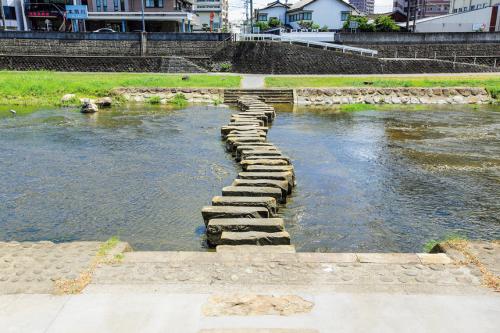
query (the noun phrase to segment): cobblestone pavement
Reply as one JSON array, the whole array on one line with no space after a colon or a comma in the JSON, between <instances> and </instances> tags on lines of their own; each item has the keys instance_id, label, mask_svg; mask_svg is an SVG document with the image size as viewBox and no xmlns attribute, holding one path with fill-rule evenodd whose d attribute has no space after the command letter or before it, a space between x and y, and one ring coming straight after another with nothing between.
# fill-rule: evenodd
<instances>
[{"instance_id":1,"label":"cobblestone pavement","mask_svg":"<svg viewBox=\"0 0 500 333\"><path fill-rule=\"evenodd\" d=\"M262 252L249 250L210 252L125 252L114 261L104 260L95 261L103 242L78 242L55 244L50 242L24 243L0 243L0 294L27 293L54 293L58 281L78 279L83 273L92 270L85 292L104 288L126 288L130 286L146 290L157 290L162 289L174 292L245 292L309 292L320 291L432 293L468 294L473 293L487 293L491 290L483 286L483 274L474 263L466 264L445 254L402 254L325 253ZM494 242L473 242L470 248L490 271L498 274L500 246ZM121 253L127 248L126 243L120 243L112 254Z\"/></svg>"},{"instance_id":2,"label":"cobblestone pavement","mask_svg":"<svg viewBox=\"0 0 500 333\"><path fill-rule=\"evenodd\" d=\"M81 273L88 269L96 256L101 243L97 242L76 242L56 244L49 242L0 242L0 294L23 293L53 293L56 281L77 279Z\"/></svg>"},{"instance_id":3,"label":"cobblestone pavement","mask_svg":"<svg viewBox=\"0 0 500 333\"><path fill-rule=\"evenodd\" d=\"M481 286L481 273L474 265L456 265L444 254L329 254L313 253L251 254L251 255L191 252L131 252L126 254L123 262L112 265L102 265L97 269L91 286L106 285L112 286L130 285L181 291L252 291L269 292L310 291L384 292L453 293L483 292L488 290Z\"/></svg>"}]
</instances>

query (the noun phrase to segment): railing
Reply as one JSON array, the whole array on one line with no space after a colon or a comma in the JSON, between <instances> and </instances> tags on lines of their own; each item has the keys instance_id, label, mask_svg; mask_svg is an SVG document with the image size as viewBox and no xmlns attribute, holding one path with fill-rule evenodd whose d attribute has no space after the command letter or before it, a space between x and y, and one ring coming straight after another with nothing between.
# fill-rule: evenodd
<instances>
[{"instance_id":1,"label":"railing","mask_svg":"<svg viewBox=\"0 0 500 333\"><path fill-rule=\"evenodd\" d=\"M347 52L358 53L361 55L368 55L373 57L378 54L378 51L369 49L347 46L315 41L310 41L302 39L270 34L239 34L239 40L248 41L248 40L257 41L264 41L268 40L275 41L304 45L308 47L320 47L326 50L329 49L340 50L344 53Z\"/></svg>"}]
</instances>

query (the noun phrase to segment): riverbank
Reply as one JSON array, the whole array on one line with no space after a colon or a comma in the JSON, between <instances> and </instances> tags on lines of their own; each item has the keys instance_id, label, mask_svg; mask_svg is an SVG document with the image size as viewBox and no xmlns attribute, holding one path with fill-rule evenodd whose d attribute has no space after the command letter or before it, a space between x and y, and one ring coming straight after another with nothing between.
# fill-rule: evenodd
<instances>
[{"instance_id":1,"label":"riverbank","mask_svg":"<svg viewBox=\"0 0 500 333\"><path fill-rule=\"evenodd\" d=\"M219 75L207 74L181 75L138 73L73 73L40 71L22 72L0 71L0 105L50 106L73 105L79 105L79 98L94 98L112 95L114 91L124 88L181 88L202 89L206 88L221 89L234 89L242 87L242 76L238 74L225 74ZM309 88L357 88L362 89L371 88L455 88L459 87L474 88L485 88L492 97L498 101L500 97L500 74L479 74L445 75L437 74L435 75L413 75L403 76L399 75L389 76L385 75L347 76L263 76L266 88L300 89ZM61 103L61 97L66 94L75 94L75 98L65 103Z\"/></svg>"},{"instance_id":2,"label":"riverbank","mask_svg":"<svg viewBox=\"0 0 500 333\"><path fill-rule=\"evenodd\" d=\"M68 105L79 105L79 98L93 98L109 96L114 88L127 87L156 87L197 88L236 88L240 86L241 77L234 75L175 75L142 73L138 74L124 73L73 73L40 71L22 72L0 71L0 105L33 105L62 106L61 97L66 94L75 94L75 99L64 103Z\"/></svg>"},{"instance_id":3,"label":"riverbank","mask_svg":"<svg viewBox=\"0 0 500 333\"><path fill-rule=\"evenodd\" d=\"M500 74L494 74L489 75L479 74L473 75L455 75L451 76L437 75L379 76L304 76L299 77L295 76L269 76L265 78L265 86L268 88L325 88L356 87L393 88L408 88L412 87L419 88L429 88L474 87L485 88L494 99L500 99Z\"/></svg>"}]
</instances>

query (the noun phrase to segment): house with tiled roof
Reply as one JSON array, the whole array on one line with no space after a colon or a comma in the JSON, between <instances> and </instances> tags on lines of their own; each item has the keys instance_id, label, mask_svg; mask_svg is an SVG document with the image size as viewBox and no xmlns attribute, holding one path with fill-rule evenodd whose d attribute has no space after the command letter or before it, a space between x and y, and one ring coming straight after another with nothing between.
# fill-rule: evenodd
<instances>
[{"instance_id":1,"label":"house with tiled roof","mask_svg":"<svg viewBox=\"0 0 500 333\"><path fill-rule=\"evenodd\" d=\"M257 21L266 22L275 17L285 24L293 28L299 28L299 22L312 22L322 27L327 27L331 30L337 30L342 29L344 23L350 14L358 14L357 9L348 3L341 0L302 0L292 4L285 3L278 0L268 4L268 5L262 9L258 9L256 15Z\"/></svg>"}]
</instances>

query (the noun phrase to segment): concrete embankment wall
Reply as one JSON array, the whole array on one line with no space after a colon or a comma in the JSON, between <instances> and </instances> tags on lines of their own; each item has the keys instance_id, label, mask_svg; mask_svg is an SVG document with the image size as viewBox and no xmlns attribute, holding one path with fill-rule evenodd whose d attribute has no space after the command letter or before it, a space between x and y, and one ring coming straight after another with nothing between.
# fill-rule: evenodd
<instances>
[{"instance_id":1,"label":"concrete embankment wall","mask_svg":"<svg viewBox=\"0 0 500 333\"><path fill-rule=\"evenodd\" d=\"M381 58L437 58L437 59L480 64L491 66L500 66L500 32L488 33L476 33L473 32L469 33L339 33L335 35L335 39L336 43L378 50Z\"/></svg>"},{"instance_id":2,"label":"concrete embankment wall","mask_svg":"<svg viewBox=\"0 0 500 333\"><path fill-rule=\"evenodd\" d=\"M322 105L345 104L482 104L491 103L493 99L484 88L470 88L466 87L458 88L404 88L347 87L343 88L304 88L292 90L282 89L266 89L266 98L272 100L273 91L280 99L285 91L293 94L293 103L301 105ZM176 94L181 93L191 102L211 103L215 101L234 102L233 94L229 94L229 100L225 101L225 89L165 88L122 88L114 90L114 93L123 96L126 100L134 102L144 102L155 95L164 103L173 98ZM236 91L241 95L249 95L256 92L261 94L263 90L241 90Z\"/></svg>"},{"instance_id":3,"label":"concrete embankment wall","mask_svg":"<svg viewBox=\"0 0 500 333\"><path fill-rule=\"evenodd\" d=\"M41 55L106 56L141 56L141 33L73 33L43 32L0 32L0 54ZM145 55L158 56L209 57L225 44L231 34L200 34L178 33L146 33Z\"/></svg>"},{"instance_id":4,"label":"concrete embankment wall","mask_svg":"<svg viewBox=\"0 0 500 333\"><path fill-rule=\"evenodd\" d=\"M18 70L22 71L37 70L47 70L73 72L142 72L165 73L197 73L206 72L206 70L188 59L183 57L161 57L149 56L145 57L133 56L76 56L22 55L0 55L0 69L5 70Z\"/></svg>"},{"instance_id":5,"label":"concrete embankment wall","mask_svg":"<svg viewBox=\"0 0 500 333\"><path fill-rule=\"evenodd\" d=\"M492 98L484 88L383 88L365 88L319 88L295 89L295 103L301 105L320 105L343 104L484 104L492 102Z\"/></svg>"},{"instance_id":6,"label":"concrete embankment wall","mask_svg":"<svg viewBox=\"0 0 500 333\"><path fill-rule=\"evenodd\" d=\"M303 46L272 42L240 42L227 45L212 57L213 62L220 62L224 61L231 62L233 66L233 71L241 73L288 74L381 74L414 73L459 72L483 72L496 71L489 67L426 59L409 59L387 60L321 49L315 49Z\"/></svg>"},{"instance_id":7,"label":"concrete embankment wall","mask_svg":"<svg viewBox=\"0 0 500 333\"><path fill-rule=\"evenodd\" d=\"M466 33L462 32L452 33L407 33L403 32L399 33L387 32L342 33L335 34L335 42L348 45L353 44L432 44L440 44L444 43L457 44L493 43L500 43L500 32L485 33L481 32L470 32Z\"/></svg>"}]
</instances>

